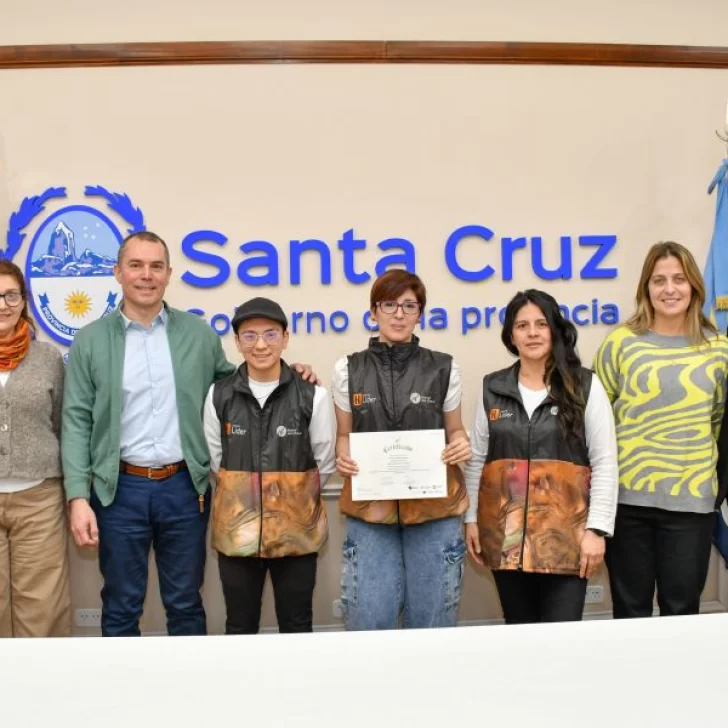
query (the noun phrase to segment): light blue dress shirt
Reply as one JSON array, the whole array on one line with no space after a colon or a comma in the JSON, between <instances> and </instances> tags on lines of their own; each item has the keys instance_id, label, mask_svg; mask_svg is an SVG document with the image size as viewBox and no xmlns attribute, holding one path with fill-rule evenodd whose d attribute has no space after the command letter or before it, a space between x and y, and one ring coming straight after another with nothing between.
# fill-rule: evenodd
<instances>
[{"instance_id":1,"label":"light blue dress shirt","mask_svg":"<svg viewBox=\"0 0 728 728\"><path fill-rule=\"evenodd\" d=\"M122 382L120 458L133 465L148 467L156 467L183 461L183 454L179 426L174 375L166 327L168 314L163 307L149 328L130 320L121 312L126 331L124 364Z\"/></svg>"}]
</instances>

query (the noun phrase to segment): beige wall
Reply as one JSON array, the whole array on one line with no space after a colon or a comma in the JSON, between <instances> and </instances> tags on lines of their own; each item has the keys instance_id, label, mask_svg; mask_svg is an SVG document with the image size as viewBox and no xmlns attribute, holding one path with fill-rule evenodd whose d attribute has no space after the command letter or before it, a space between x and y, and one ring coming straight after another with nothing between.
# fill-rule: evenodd
<instances>
[{"instance_id":1,"label":"beige wall","mask_svg":"<svg viewBox=\"0 0 728 728\"><path fill-rule=\"evenodd\" d=\"M353 316L348 332L292 336L289 359L309 361L328 383L335 358L364 346L367 338L358 317L366 308L368 288L345 282L335 241L350 227L370 242L357 265L371 272L378 257L374 245L385 236L409 238L417 248L417 270L428 284L430 305L449 309L449 330L420 332L426 345L453 353L464 369L464 420L468 427L482 374L509 363L496 326L460 335L457 313L462 306L504 305L517 289L538 285L566 303L615 302L628 314L643 252L656 239L673 238L689 245L703 264L712 229L714 201L705 190L725 150L713 135L725 119L728 73L709 70L468 66L269 66L0 71L0 220L4 224L23 198L53 185L65 185L74 201L81 201L84 185L97 184L128 193L145 214L147 225L170 242L174 272L168 298L173 305L225 312L255 292L276 297L287 311L344 309ZM285 13L274 9L277 4L209 2L203 15L179 10L185 3L144 4L129 2L114 16L105 15L102 2L49 3L41 15L16 0L0 0L0 43L145 40L283 38L421 38L720 43L728 20L726 3L598 4L599 12L586 14L586 3L450 3L444 15L440 3L403 3L395 14L390 3L370 3L366 12L327 12L327 3L287 4ZM575 279L568 282L542 282L531 272L527 255L517 256L515 280L467 284L455 279L444 266L443 251L449 232L464 224L483 224L497 233L490 243L471 241L463 246L461 261L466 266L498 265L499 237L541 235L548 244L548 264L555 264L560 235L617 234L619 243L606 262L620 270L616 281L579 281L578 272L590 253L574 247ZM230 238L224 249L207 246L237 267L241 242L263 238L279 246L283 285L262 291L245 288L234 276L221 288L199 291L179 281L185 269L205 276L210 270L184 259L179 246L187 232L211 227ZM339 554L343 525L335 507L336 480L328 499L332 537L322 556L315 605L316 625L336 625L331 603L338 597ZM325 239L333 251L333 285L320 286L314 260L305 262L303 286L288 285L287 240L308 237ZM468 567L460 619L470 622L500 618L492 579ZM72 550L74 607L97 607L100 581L94 557ZM205 589L211 631L220 632L225 618L215 558L211 555ZM592 325L580 328L580 350L587 363L608 329ZM165 630L155 585L150 591L143 628L151 633ZM726 598L721 569L714 562L704 600L710 609ZM268 593L263 624L275 624ZM231 359L238 360L229 336L223 342ZM605 612L608 601L587 611Z\"/></svg>"},{"instance_id":2,"label":"beige wall","mask_svg":"<svg viewBox=\"0 0 728 728\"><path fill-rule=\"evenodd\" d=\"M639 0L614 0L608 3L601 0L448 0L371 0L364 2L353 0L267 0L208 0L204 4L194 0L127 0L122 4L108 0L1 0L0 5L0 44L51 43L84 43L173 40L334 39L546 41L725 45L725 29L728 24L728 7L720 0Z\"/></svg>"}]
</instances>

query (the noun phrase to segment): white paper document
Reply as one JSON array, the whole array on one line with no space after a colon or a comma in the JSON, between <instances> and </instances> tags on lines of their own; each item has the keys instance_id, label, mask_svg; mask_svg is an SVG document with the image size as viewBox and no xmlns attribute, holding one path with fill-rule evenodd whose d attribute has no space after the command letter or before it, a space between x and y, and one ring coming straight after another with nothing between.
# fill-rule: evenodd
<instances>
[{"instance_id":1,"label":"white paper document","mask_svg":"<svg viewBox=\"0 0 728 728\"><path fill-rule=\"evenodd\" d=\"M446 466L440 458L445 446L445 430L427 430L357 433L350 433L350 454L359 466L359 473L352 478L352 497L353 501L428 498L446 497L447 493L447 481Z\"/></svg>"}]
</instances>

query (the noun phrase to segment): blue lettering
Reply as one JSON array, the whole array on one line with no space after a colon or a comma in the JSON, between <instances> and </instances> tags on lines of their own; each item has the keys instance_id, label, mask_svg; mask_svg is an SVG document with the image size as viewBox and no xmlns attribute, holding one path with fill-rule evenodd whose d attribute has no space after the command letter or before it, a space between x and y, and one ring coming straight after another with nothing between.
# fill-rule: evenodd
<instances>
[{"instance_id":1,"label":"blue lettering","mask_svg":"<svg viewBox=\"0 0 728 728\"><path fill-rule=\"evenodd\" d=\"M476 307L463 307L461 311L461 333L465 336L470 329L476 328L481 324L481 318L480 309Z\"/></svg>"},{"instance_id":2,"label":"blue lettering","mask_svg":"<svg viewBox=\"0 0 728 728\"><path fill-rule=\"evenodd\" d=\"M320 323L321 333L325 333L326 329L326 318L323 312L315 311L313 312L306 312L306 332L310 334L312 331L312 322L318 320Z\"/></svg>"},{"instance_id":3,"label":"blue lettering","mask_svg":"<svg viewBox=\"0 0 728 728\"><path fill-rule=\"evenodd\" d=\"M503 271L502 280L509 281L513 279L513 255L516 250L525 248L527 245L527 239L524 237L516 238L504 237L501 242L501 255Z\"/></svg>"},{"instance_id":4,"label":"blue lettering","mask_svg":"<svg viewBox=\"0 0 728 728\"><path fill-rule=\"evenodd\" d=\"M372 318L371 311L366 311L363 316L362 322L366 330L370 332L374 332L378 331L378 325Z\"/></svg>"},{"instance_id":5,"label":"blue lettering","mask_svg":"<svg viewBox=\"0 0 728 728\"><path fill-rule=\"evenodd\" d=\"M262 255L245 260L240 263L237 270L238 277L242 283L252 286L273 285L279 285L279 275L278 258L276 248L270 243L266 241L251 241L241 245L240 250L244 253L262 253ZM257 268L268 269L264 274L252 275L251 270Z\"/></svg>"},{"instance_id":6,"label":"blue lettering","mask_svg":"<svg viewBox=\"0 0 728 728\"><path fill-rule=\"evenodd\" d=\"M195 247L199 243L208 241L220 246L224 246L228 239L220 233L212 230L199 230L186 235L181 244L181 251L188 259L217 268L217 273L210 277L201 277L186 270L180 278L187 284L197 287L206 288L218 286L225 282L230 277L230 266L226 259L217 255L199 250Z\"/></svg>"},{"instance_id":7,"label":"blue lettering","mask_svg":"<svg viewBox=\"0 0 728 728\"><path fill-rule=\"evenodd\" d=\"M491 240L494 234L490 229L477 225L467 225L456 229L449 237L446 243L445 250L445 258L447 267L454 276L461 280L472 282L476 282L486 280L494 274L495 270L488 264L479 270L473 271L469 271L460 266L457 260L457 248L460 242L465 238L473 236L482 238L485 242Z\"/></svg>"},{"instance_id":8,"label":"blue lettering","mask_svg":"<svg viewBox=\"0 0 728 728\"><path fill-rule=\"evenodd\" d=\"M429 311L429 327L435 330L447 329L448 322L447 311L443 308L434 308Z\"/></svg>"},{"instance_id":9,"label":"blue lettering","mask_svg":"<svg viewBox=\"0 0 728 728\"><path fill-rule=\"evenodd\" d=\"M335 332L339 333L344 331L348 328L349 324L349 318L346 312L338 310L332 313L329 319L330 326ZM336 322L337 319L341 319L343 323L337 324Z\"/></svg>"},{"instance_id":10,"label":"blue lettering","mask_svg":"<svg viewBox=\"0 0 728 728\"><path fill-rule=\"evenodd\" d=\"M217 334L221 336L226 334L230 329L230 318L226 315L221 313L213 316L210 321L210 325Z\"/></svg>"},{"instance_id":11,"label":"blue lettering","mask_svg":"<svg viewBox=\"0 0 728 728\"><path fill-rule=\"evenodd\" d=\"M590 318L582 318L579 314L584 311L589 311L589 306L585 304L579 304L573 307L572 317L573 323L578 326L582 326L586 325L590 323Z\"/></svg>"},{"instance_id":12,"label":"blue lettering","mask_svg":"<svg viewBox=\"0 0 728 728\"><path fill-rule=\"evenodd\" d=\"M581 271L580 277L583 279L609 279L616 278L618 273L617 268L599 268L600 264L608 254L615 247L617 240L617 235L583 235L579 237L579 245L583 247L596 247L596 250L590 259L584 266Z\"/></svg>"},{"instance_id":13,"label":"blue lettering","mask_svg":"<svg viewBox=\"0 0 728 728\"><path fill-rule=\"evenodd\" d=\"M497 313L498 309L494 306L489 306L485 308L485 327L490 329L491 325L491 319L493 314Z\"/></svg>"},{"instance_id":14,"label":"blue lettering","mask_svg":"<svg viewBox=\"0 0 728 728\"><path fill-rule=\"evenodd\" d=\"M404 269L412 273L416 273L415 250L413 244L408 240L401 238L389 238L380 242L377 247L381 250L385 251L397 248L401 250L400 254L392 254L384 257L378 261L375 267L376 276L379 276L386 272L391 266L398 266L403 265Z\"/></svg>"},{"instance_id":15,"label":"blue lettering","mask_svg":"<svg viewBox=\"0 0 728 728\"><path fill-rule=\"evenodd\" d=\"M366 239L355 239L353 227L344 232L341 238L338 242L339 249L343 251L344 255L343 265L345 278L351 283L356 284L366 283L372 277L368 272L356 273L354 265L354 255L356 250L361 250L366 248Z\"/></svg>"},{"instance_id":16,"label":"blue lettering","mask_svg":"<svg viewBox=\"0 0 728 728\"><path fill-rule=\"evenodd\" d=\"M608 325L613 325L619 322L619 309L617 305L612 303L607 303L602 306L602 313L600 319L601 323Z\"/></svg>"},{"instance_id":17,"label":"blue lettering","mask_svg":"<svg viewBox=\"0 0 728 728\"><path fill-rule=\"evenodd\" d=\"M299 320L304 317L304 313L299 311L292 312L291 322L291 326L293 334L297 333Z\"/></svg>"},{"instance_id":18,"label":"blue lettering","mask_svg":"<svg viewBox=\"0 0 728 728\"><path fill-rule=\"evenodd\" d=\"M291 285L301 285L301 255L307 251L315 251L319 253L321 265L320 270L320 280L321 284L327 285L331 284L331 255L328 247L323 241L316 239L308 239L303 241L295 240L290 241L289 255L290 261L290 281Z\"/></svg>"},{"instance_id":19,"label":"blue lettering","mask_svg":"<svg viewBox=\"0 0 728 728\"><path fill-rule=\"evenodd\" d=\"M572 278L572 269L571 240L571 236L561 236L560 241L560 256L561 262L558 268L554 270L550 270L546 269L543 263L543 245L541 236L536 236L531 238L531 242L532 248L531 253L532 267L535 274L542 279L546 280L563 279L568 280Z\"/></svg>"}]
</instances>

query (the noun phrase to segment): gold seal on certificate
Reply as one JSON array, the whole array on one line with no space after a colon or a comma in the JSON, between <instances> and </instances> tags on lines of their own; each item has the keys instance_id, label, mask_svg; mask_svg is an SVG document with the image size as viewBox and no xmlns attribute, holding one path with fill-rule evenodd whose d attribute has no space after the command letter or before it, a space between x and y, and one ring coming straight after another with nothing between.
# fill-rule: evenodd
<instances>
[{"instance_id":1,"label":"gold seal on certificate","mask_svg":"<svg viewBox=\"0 0 728 728\"><path fill-rule=\"evenodd\" d=\"M431 430L399 431L360 433L350 433L350 456L358 463L359 473L352 477L352 497L353 501L428 498L446 497L447 493L447 481L446 466L440 458L445 446L445 433L443 429Z\"/></svg>"}]
</instances>

